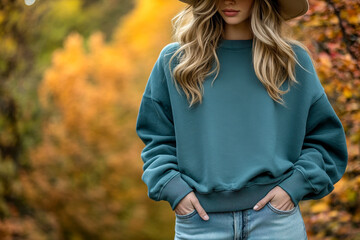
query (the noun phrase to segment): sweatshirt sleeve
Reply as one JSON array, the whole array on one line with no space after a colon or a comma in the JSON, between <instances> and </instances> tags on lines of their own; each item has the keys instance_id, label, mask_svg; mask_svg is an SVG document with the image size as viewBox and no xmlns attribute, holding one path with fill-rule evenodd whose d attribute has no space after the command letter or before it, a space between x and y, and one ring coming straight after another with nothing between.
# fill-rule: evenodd
<instances>
[{"instance_id":1,"label":"sweatshirt sleeve","mask_svg":"<svg viewBox=\"0 0 360 240\"><path fill-rule=\"evenodd\" d=\"M175 133L170 100L167 85L166 76L164 72L164 53L168 47L165 47L161 52L154 66L147 83L140 105L136 125L136 132L145 145L141 153L141 157L143 162L143 170L142 179L148 188L148 197L156 201L164 200L170 203L172 210L174 210L179 202L189 193L194 190L183 180L177 164L176 143Z\"/></svg>"},{"instance_id":2,"label":"sweatshirt sleeve","mask_svg":"<svg viewBox=\"0 0 360 240\"><path fill-rule=\"evenodd\" d=\"M334 188L334 184L340 180L344 173L347 165L348 156L345 133L342 124L331 105L324 91L318 99L313 102L309 110L306 127L306 131L300 156L294 164L295 169L292 175L278 184L282 188L288 193L295 205L301 200L319 199L329 194Z\"/></svg>"}]
</instances>

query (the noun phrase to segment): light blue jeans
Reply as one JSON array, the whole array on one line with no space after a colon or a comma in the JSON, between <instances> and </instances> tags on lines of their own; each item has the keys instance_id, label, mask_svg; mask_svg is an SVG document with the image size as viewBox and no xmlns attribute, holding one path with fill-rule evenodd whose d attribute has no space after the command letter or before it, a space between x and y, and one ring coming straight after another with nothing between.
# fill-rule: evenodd
<instances>
[{"instance_id":1,"label":"light blue jeans","mask_svg":"<svg viewBox=\"0 0 360 240\"><path fill-rule=\"evenodd\" d=\"M238 211L226 212L212 212L207 213L210 219L207 221L203 220L195 210L185 215L179 215L175 213L176 218L175 227L175 240L250 240L308 240L305 226L300 209L298 204L292 209L284 211L276 208L268 202L263 208L257 211L252 209L253 208Z\"/></svg>"}]
</instances>

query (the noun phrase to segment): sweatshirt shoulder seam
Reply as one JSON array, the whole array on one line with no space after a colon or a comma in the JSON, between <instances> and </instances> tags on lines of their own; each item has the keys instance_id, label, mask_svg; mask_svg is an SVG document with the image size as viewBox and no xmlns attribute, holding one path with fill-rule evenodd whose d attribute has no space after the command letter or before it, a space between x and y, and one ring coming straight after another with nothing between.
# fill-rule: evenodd
<instances>
[{"instance_id":1,"label":"sweatshirt shoulder seam","mask_svg":"<svg viewBox=\"0 0 360 240\"><path fill-rule=\"evenodd\" d=\"M167 106L170 106L170 104L164 103L161 101L152 97L147 95L143 95L144 98L147 98L158 103L159 104Z\"/></svg>"},{"instance_id":2,"label":"sweatshirt shoulder seam","mask_svg":"<svg viewBox=\"0 0 360 240\"><path fill-rule=\"evenodd\" d=\"M315 101L310 105L312 105L316 104L325 94L325 92L322 92L319 97L317 97Z\"/></svg>"},{"instance_id":3,"label":"sweatshirt shoulder seam","mask_svg":"<svg viewBox=\"0 0 360 240\"><path fill-rule=\"evenodd\" d=\"M143 95L144 98L147 98L151 100L155 101L159 103L161 103L161 101L156 99L152 97L147 95Z\"/></svg>"}]
</instances>

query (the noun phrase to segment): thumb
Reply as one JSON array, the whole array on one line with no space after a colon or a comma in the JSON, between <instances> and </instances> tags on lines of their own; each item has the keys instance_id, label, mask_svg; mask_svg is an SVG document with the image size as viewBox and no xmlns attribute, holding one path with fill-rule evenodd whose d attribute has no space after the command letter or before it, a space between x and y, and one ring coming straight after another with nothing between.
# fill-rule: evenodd
<instances>
[{"instance_id":1,"label":"thumb","mask_svg":"<svg viewBox=\"0 0 360 240\"><path fill-rule=\"evenodd\" d=\"M206 212L201 205L198 200L196 196L195 197L190 199L191 202L201 218L207 221L208 219L209 221L209 217Z\"/></svg>"},{"instance_id":2,"label":"thumb","mask_svg":"<svg viewBox=\"0 0 360 240\"><path fill-rule=\"evenodd\" d=\"M272 192L269 192L267 195L258 202L257 201L256 205L252 208L257 211L263 208L267 203L268 202L272 199L274 195L273 196Z\"/></svg>"}]
</instances>

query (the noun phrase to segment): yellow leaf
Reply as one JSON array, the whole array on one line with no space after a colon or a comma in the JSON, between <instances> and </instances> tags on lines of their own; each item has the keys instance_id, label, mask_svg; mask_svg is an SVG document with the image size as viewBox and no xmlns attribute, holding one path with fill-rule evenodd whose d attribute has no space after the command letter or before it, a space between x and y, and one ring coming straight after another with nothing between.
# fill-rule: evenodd
<instances>
[{"instance_id":1,"label":"yellow leaf","mask_svg":"<svg viewBox=\"0 0 360 240\"><path fill-rule=\"evenodd\" d=\"M343 93L346 98L351 98L352 96L352 94L351 89L350 89L346 87L346 89L345 87Z\"/></svg>"},{"instance_id":2,"label":"yellow leaf","mask_svg":"<svg viewBox=\"0 0 360 240\"><path fill-rule=\"evenodd\" d=\"M348 18L349 23L354 24L358 24L360 21L360 16L354 15L352 15L352 16Z\"/></svg>"},{"instance_id":3,"label":"yellow leaf","mask_svg":"<svg viewBox=\"0 0 360 240\"><path fill-rule=\"evenodd\" d=\"M325 203L321 201L317 203L312 206L311 207L311 211L315 213L320 212L327 211L329 210L329 206Z\"/></svg>"}]
</instances>

